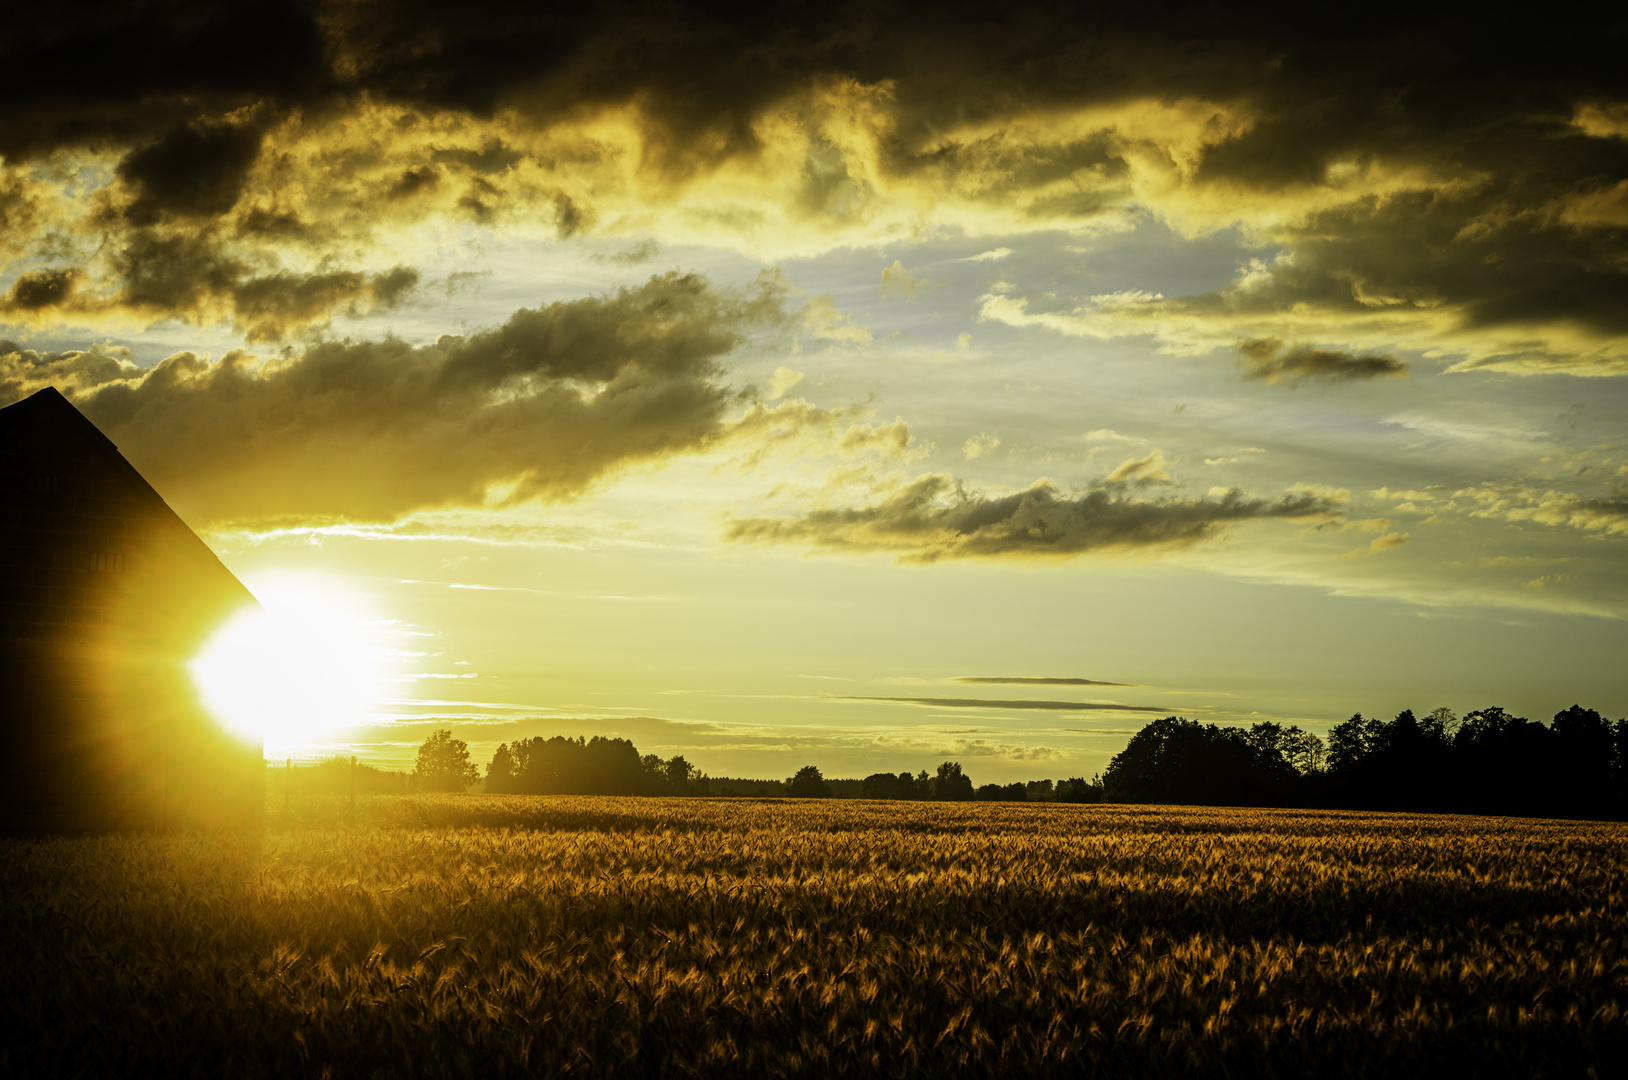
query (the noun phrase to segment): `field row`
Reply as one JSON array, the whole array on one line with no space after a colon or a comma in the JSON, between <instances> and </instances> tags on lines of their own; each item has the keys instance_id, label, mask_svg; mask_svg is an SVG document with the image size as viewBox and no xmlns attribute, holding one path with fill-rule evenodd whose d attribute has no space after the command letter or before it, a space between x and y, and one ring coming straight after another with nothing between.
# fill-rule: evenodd
<instances>
[{"instance_id":1,"label":"field row","mask_svg":"<svg viewBox=\"0 0 1628 1080\"><path fill-rule=\"evenodd\" d=\"M183 1075L524 1074L1038 1075L1097 1066L1133 1076L1199 1072L1304 1073L1578 1071L1628 1055L1627 828L1552 822L1176 808L445 796L363 800L357 827L273 825L261 837L109 836L6 841L0 1022L36 1035L5 1049L5 1064L63 1072L128 1071L139 1058ZM193 1066L170 1060L173 1045L197 1047Z\"/></svg>"}]
</instances>

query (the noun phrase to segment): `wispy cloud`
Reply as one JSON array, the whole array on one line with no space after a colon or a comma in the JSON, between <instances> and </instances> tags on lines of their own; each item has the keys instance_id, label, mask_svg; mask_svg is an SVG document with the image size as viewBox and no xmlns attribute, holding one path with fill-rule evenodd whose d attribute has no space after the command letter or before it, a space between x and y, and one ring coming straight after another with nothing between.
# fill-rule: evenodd
<instances>
[{"instance_id":1,"label":"wispy cloud","mask_svg":"<svg viewBox=\"0 0 1628 1080\"><path fill-rule=\"evenodd\" d=\"M831 700L904 704L927 707L1002 710L1085 711L1137 712L1157 713L1170 711L1163 706L1137 706L1120 704L1027 699L1009 700L998 700L940 697L904 697L880 696L826 695Z\"/></svg>"},{"instance_id":2,"label":"wispy cloud","mask_svg":"<svg viewBox=\"0 0 1628 1080\"><path fill-rule=\"evenodd\" d=\"M1060 685L1129 687L1138 685L1076 677L989 676L962 676L953 678L952 682L966 684Z\"/></svg>"}]
</instances>

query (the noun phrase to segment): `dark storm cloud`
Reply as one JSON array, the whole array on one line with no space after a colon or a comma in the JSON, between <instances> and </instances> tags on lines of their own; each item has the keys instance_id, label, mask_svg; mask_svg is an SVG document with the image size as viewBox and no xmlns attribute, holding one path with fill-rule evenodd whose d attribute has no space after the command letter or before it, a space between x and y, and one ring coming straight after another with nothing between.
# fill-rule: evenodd
<instances>
[{"instance_id":1,"label":"dark storm cloud","mask_svg":"<svg viewBox=\"0 0 1628 1080\"><path fill-rule=\"evenodd\" d=\"M756 146L750 123L764 107L818 77L840 75L875 84L891 80L906 124L895 148L905 157L925 126L947 120L1140 96L1250 99L1261 105L1259 122L1206 154L1200 172L1210 178L1283 189L1321 182L1329 161L1379 145L1418 150L1447 135L1476 140L1483 154L1555 133L1544 125L1583 99L1621 99L1623 26L1566 20L1475 20L1411 9L1406 20L1303 15L1293 20L1193 4L1149 12L1036 5L845 3L737 9L669 3L557 5L411 2L132 3L31 6L9 14L3 56L10 86L0 148L11 154L82 141L150 142L157 132L243 107L333 109L360 95L483 117L509 107L543 120L574 108L644 99L665 134L658 152L675 168ZM1110 159L1099 147L1074 164L1100 164Z\"/></svg>"},{"instance_id":2,"label":"dark storm cloud","mask_svg":"<svg viewBox=\"0 0 1628 1080\"><path fill-rule=\"evenodd\" d=\"M1374 354L1355 355L1342 350L1327 350L1298 345L1287 345L1276 338L1241 342L1237 348L1245 360L1245 377L1275 383L1290 379L1318 378L1334 381L1406 375L1407 364L1394 356Z\"/></svg>"},{"instance_id":3,"label":"dark storm cloud","mask_svg":"<svg viewBox=\"0 0 1628 1080\"><path fill-rule=\"evenodd\" d=\"M964 684L1060 685L1095 686L1105 686L1126 687L1136 685L1083 678L1069 677L984 676L963 676L952 678L952 682Z\"/></svg>"},{"instance_id":4,"label":"dark storm cloud","mask_svg":"<svg viewBox=\"0 0 1628 1080\"><path fill-rule=\"evenodd\" d=\"M107 351L42 355L7 345L0 355L0 386L9 401L45 383L59 384L145 474L196 522L319 516L386 521L419 507L486 502L489 484L507 485L506 500L572 498L618 467L696 450L722 433L725 413L742 395L721 382L717 362L755 331L782 324L788 317L772 282L742 294L714 289L702 278L671 273L618 293L519 310L501 327L416 348L398 340L321 344L289 357L265 360L234 352L214 364L183 352L146 371Z\"/></svg>"},{"instance_id":5,"label":"dark storm cloud","mask_svg":"<svg viewBox=\"0 0 1628 1080\"><path fill-rule=\"evenodd\" d=\"M10 157L40 154L64 146L123 146L137 151L188 125L219 120L235 110L263 103L280 108L319 104L337 93L340 85L329 63L317 6L303 3L169 2L162 0L125 0L115 3L38 4L14 6L7 13L7 32L0 44L0 62L7 74L7 107L0 121L0 154Z\"/></svg>"},{"instance_id":6,"label":"dark storm cloud","mask_svg":"<svg viewBox=\"0 0 1628 1080\"><path fill-rule=\"evenodd\" d=\"M1090 551L1185 546L1214 537L1228 525L1244 521L1275 518L1294 519L1333 515L1335 506L1328 496L1306 492L1288 494L1275 501L1251 498L1235 488L1213 498L1144 500L1127 494L1120 485L1105 484L1068 498L1046 480L1015 494L994 498L969 489L948 475L927 474L908 481L869 506L814 509L799 517L736 519L727 530L731 539L748 542L804 544L834 550L895 552L901 561L927 563L953 558L994 559L1076 556Z\"/></svg>"},{"instance_id":7,"label":"dark storm cloud","mask_svg":"<svg viewBox=\"0 0 1628 1080\"><path fill-rule=\"evenodd\" d=\"M746 174L784 164L756 187L783 227L806 225L804 244L873 226L876 198L913 204L893 217L1002 215L1013 228L1067 226L1135 204L1197 229L1237 224L1287 253L1256 285L1180 305L1195 320L1288 314L1327 325L1302 332L1239 328L1230 337L1290 336L1328 342L1354 318L1385 314L1396 341L1434 337L1467 355L1466 366L1611 371L1622 367L1628 268L1620 254L1628 221L1625 24L1569 17L1499 21L1408 8L1405 18L1302 13L1293 19L1197 4L1152 10L1026 5L864 3L762 6L743 16L705 5L378 2L34 4L9 13L0 58L8 79L0 148L9 168L45 162L61 150L114 156L114 190L97 220L106 250L123 251L182 241L212 249L213 273L237 282L278 272L254 245L321 244L349 229L360 245L373 221L545 219L564 238L622 218L603 202L622 197L657 215L681 191L731 166ZM395 145L299 161L280 138L317 143L374 112ZM623 117L637 142L618 160L596 136L544 146L550 133L587 130L605 116ZM41 226L38 200L11 198L15 178L0 178L0 213ZM719 240L773 235L756 208L744 207ZM137 262L124 258L100 296L145 291ZM171 289L182 318L219 310L184 306L197 293ZM549 178L529 186L508 182L523 165ZM597 160L617 183L583 179ZM132 234L162 225L172 230L156 240Z\"/></svg>"},{"instance_id":8,"label":"dark storm cloud","mask_svg":"<svg viewBox=\"0 0 1628 1080\"><path fill-rule=\"evenodd\" d=\"M134 222L147 225L166 216L211 217L222 215L237 203L251 168L260 152L262 133L247 125L196 123L179 128L127 154L118 167L118 176L133 188L137 196L124 212Z\"/></svg>"},{"instance_id":9,"label":"dark storm cloud","mask_svg":"<svg viewBox=\"0 0 1628 1080\"><path fill-rule=\"evenodd\" d=\"M274 341L328 324L335 314L361 315L393 309L407 299L418 285L419 271L402 265L373 275L356 271L278 272L257 275L246 262L231 255L208 232L137 229L128 234L123 246L108 256L122 283L115 295L98 295L80 287L86 274L75 267L54 267L20 273L8 294L0 299L0 317L79 322L110 315L154 321L168 317L229 319L249 342Z\"/></svg>"},{"instance_id":10,"label":"dark storm cloud","mask_svg":"<svg viewBox=\"0 0 1628 1080\"><path fill-rule=\"evenodd\" d=\"M23 273L16 279L5 306L23 310L35 310L58 306L69 300L80 272L72 268L49 268Z\"/></svg>"},{"instance_id":11,"label":"dark storm cloud","mask_svg":"<svg viewBox=\"0 0 1628 1080\"><path fill-rule=\"evenodd\" d=\"M930 707L1014 710L1077 711L1168 712L1167 708L1160 706L1135 706L1118 704L1025 699L1011 700L997 700L933 697L897 697L829 695L832 700L899 703Z\"/></svg>"},{"instance_id":12,"label":"dark storm cloud","mask_svg":"<svg viewBox=\"0 0 1628 1080\"><path fill-rule=\"evenodd\" d=\"M238 281L231 286L230 297L234 321L249 341L275 341L303 328L324 323L335 311L348 309L352 315L394 309L418 286L419 272L403 266L384 273L371 275L348 271L299 275L286 272Z\"/></svg>"}]
</instances>

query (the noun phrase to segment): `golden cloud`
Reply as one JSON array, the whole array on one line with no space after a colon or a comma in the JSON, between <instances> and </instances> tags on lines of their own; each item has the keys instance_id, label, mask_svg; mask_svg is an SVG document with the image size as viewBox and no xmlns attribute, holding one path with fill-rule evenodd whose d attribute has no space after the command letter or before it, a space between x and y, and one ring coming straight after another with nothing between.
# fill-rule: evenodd
<instances>
[{"instance_id":1,"label":"golden cloud","mask_svg":"<svg viewBox=\"0 0 1628 1080\"><path fill-rule=\"evenodd\" d=\"M796 317L776 279L765 276L751 290L719 290L700 277L673 272L616 293L518 310L500 327L417 348L399 340L318 344L298 353L266 358L235 350L214 363L186 351L144 370L114 347L48 355L0 343L0 391L9 401L48 384L62 388L189 517L202 524L247 519L389 521L426 507L572 499L625 467L728 445L795 445L853 455L905 456L911 443L905 423L866 424L857 410L825 411L795 399L768 408L728 384L720 361L759 333L784 334Z\"/></svg>"},{"instance_id":2,"label":"golden cloud","mask_svg":"<svg viewBox=\"0 0 1628 1080\"><path fill-rule=\"evenodd\" d=\"M1017 297L988 298L984 317L1100 336L1150 334L1172 351L1204 351L1273 338L1333 356L1415 349L1456 359L1455 368L1611 374L1628 370L1621 251L1627 146L1614 52L1572 31L1549 42L1565 70L1539 63L1534 29L1476 39L1489 55L1401 48L1378 26L1329 50L1275 22L1238 18L1229 34L1185 34L1164 24L1064 10L927 20L911 4L872 4L860 30L844 8L797 10L747 24L680 8L389 8L322 0L273 10L203 5L183 19L130 11L30 14L0 46L13 90L0 125L0 240L13 263L4 316L18 323L122 326L171 319L232 323L250 340L274 340L391 303L390 276L463 228L566 238L586 232L735 247L766 259L916 237L929 225L982 235L1111 227L1144 210L1189 236L1230 228L1270 254L1222 291L1190 297L1097 297L1070 309L1034 313ZM1409 25L1410 35L1462 37L1456 24ZM1352 375L1361 365L1324 364L1285 373ZM133 70L121 50L139 33L145 62Z\"/></svg>"}]
</instances>

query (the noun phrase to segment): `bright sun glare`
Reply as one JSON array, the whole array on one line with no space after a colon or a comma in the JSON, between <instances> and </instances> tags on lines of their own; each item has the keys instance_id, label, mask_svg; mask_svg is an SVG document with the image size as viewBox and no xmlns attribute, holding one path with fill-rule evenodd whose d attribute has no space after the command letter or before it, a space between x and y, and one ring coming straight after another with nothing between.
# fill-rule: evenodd
<instances>
[{"instance_id":1,"label":"bright sun glare","mask_svg":"<svg viewBox=\"0 0 1628 1080\"><path fill-rule=\"evenodd\" d=\"M282 757L366 720L385 683L387 650L379 640L381 623L364 598L333 578L315 575L278 575L254 578L246 583L263 606L241 611L220 627L190 664L191 675L206 708L225 727L246 738L262 738L266 757Z\"/></svg>"}]
</instances>

